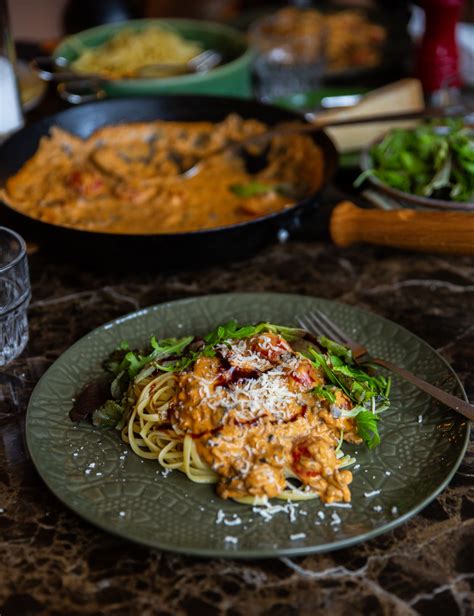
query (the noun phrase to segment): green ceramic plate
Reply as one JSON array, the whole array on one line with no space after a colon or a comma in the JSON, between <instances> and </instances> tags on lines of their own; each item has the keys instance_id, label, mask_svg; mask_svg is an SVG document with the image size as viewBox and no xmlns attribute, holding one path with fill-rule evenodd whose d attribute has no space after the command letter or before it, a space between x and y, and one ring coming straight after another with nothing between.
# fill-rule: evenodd
<instances>
[{"instance_id":1,"label":"green ceramic plate","mask_svg":"<svg viewBox=\"0 0 474 616\"><path fill-rule=\"evenodd\" d=\"M178 471L165 476L157 462L141 460L128 450L115 431L101 431L86 423L76 426L67 419L72 397L81 386L97 376L102 359L125 338L133 345L148 342L151 333L163 336L203 333L232 317L243 323L263 320L296 325L295 316L315 308L323 310L353 337L368 345L370 350L405 367L454 394L463 395L462 385L444 359L419 338L390 321L347 305L309 297L281 294L226 294L189 299L156 306L130 314L98 328L77 342L52 365L35 388L28 407L26 427L27 442L34 463L49 488L72 510L97 526L128 539L153 547L196 555L258 558L326 551L351 545L383 533L404 522L425 506L446 486L462 460L469 435L469 423L405 382L394 379L391 411L385 412L381 428L382 444L372 452L356 446L358 464L351 487L353 499L351 508L325 506L316 499L274 514L272 518L245 505L219 500L213 486L194 484Z\"/></svg>"}]
</instances>

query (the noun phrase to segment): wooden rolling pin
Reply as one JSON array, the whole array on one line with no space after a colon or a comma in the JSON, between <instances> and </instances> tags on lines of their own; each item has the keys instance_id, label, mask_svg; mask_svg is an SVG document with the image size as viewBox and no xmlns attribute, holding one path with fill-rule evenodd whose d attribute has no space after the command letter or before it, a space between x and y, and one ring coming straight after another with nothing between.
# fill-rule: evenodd
<instances>
[{"instance_id":1,"label":"wooden rolling pin","mask_svg":"<svg viewBox=\"0 0 474 616\"><path fill-rule=\"evenodd\" d=\"M330 222L330 234L334 243L339 246L348 246L355 243L367 243L419 251L474 255L474 212L448 211L418 211L405 209L389 211L370 209L363 209L348 201L344 201L335 206L332 212Z\"/></svg>"}]
</instances>

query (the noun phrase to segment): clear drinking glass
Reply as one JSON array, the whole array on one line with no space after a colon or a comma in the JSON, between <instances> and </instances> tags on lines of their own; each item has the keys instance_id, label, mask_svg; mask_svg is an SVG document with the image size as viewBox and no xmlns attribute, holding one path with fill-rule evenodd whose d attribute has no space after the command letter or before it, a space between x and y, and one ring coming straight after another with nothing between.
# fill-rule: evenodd
<instances>
[{"instance_id":1,"label":"clear drinking glass","mask_svg":"<svg viewBox=\"0 0 474 616\"><path fill-rule=\"evenodd\" d=\"M250 27L249 34L250 41L255 53L253 69L254 93L258 99L264 102L272 102L277 99L319 88L325 71L325 53L326 31L324 27L300 29L294 28L282 28L281 20L276 16L272 15L259 19Z\"/></svg>"},{"instance_id":2,"label":"clear drinking glass","mask_svg":"<svg viewBox=\"0 0 474 616\"><path fill-rule=\"evenodd\" d=\"M28 340L28 331L27 310L31 294L28 266L26 251L26 245L22 237L15 232L5 227L0 227L0 367L5 365L19 355L23 350Z\"/></svg>"}]
</instances>

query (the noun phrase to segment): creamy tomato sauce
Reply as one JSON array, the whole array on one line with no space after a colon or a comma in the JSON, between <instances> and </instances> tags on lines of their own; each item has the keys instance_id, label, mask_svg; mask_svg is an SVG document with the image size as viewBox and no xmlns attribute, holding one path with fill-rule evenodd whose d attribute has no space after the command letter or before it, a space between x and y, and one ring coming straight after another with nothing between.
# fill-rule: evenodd
<instances>
[{"instance_id":1,"label":"creamy tomato sauce","mask_svg":"<svg viewBox=\"0 0 474 616\"><path fill-rule=\"evenodd\" d=\"M0 195L10 206L30 216L53 224L100 232L144 234L185 232L230 225L254 219L292 206L296 201L320 188L324 171L321 150L308 136L286 134L274 138L264 160L264 168L253 174L248 172L243 158L233 150L205 158L195 175L187 177L183 173L202 158L225 145L265 131L268 127L260 122L231 115L220 123L158 121L147 123L124 124L102 128L85 140L54 127L50 136L43 138L35 155L9 180ZM242 195L235 187L246 187L253 183L265 187L259 193Z\"/></svg>"},{"instance_id":2,"label":"creamy tomato sauce","mask_svg":"<svg viewBox=\"0 0 474 616\"><path fill-rule=\"evenodd\" d=\"M342 431L347 442L360 442L352 419L332 416L326 399L320 399L311 392L316 386L325 384L324 374L313 367L310 361L294 351L288 342L278 335L269 332L243 340L232 341L217 348L216 356L199 358L191 369L178 374L177 393L171 404L171 421L175 429L193 435L199 455L219 476L217 491L222 498L263 497L275 497L284 491L288 475L297 478L303 486L319 495L324 502L350 501L349 485L352 480L351 471L341 469L336 450ZM351 402L340 392L337 402L340 408L351 408Z\"/></svg>"}]
</instances>

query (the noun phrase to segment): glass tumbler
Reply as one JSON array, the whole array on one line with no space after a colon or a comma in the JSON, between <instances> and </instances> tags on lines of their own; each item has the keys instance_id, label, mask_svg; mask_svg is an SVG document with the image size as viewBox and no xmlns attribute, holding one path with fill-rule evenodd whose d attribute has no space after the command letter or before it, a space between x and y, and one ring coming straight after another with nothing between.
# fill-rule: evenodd
<instances>
[{"instance_id":1,"label":"glass tumbler","mask_svg":"<svg viewBox=\"0 0 474 616\"><path fill-rule=\"evenodd\" d=\"M273 102L278 99L320 88L326 66L325 50L326 46L326 31L324 26L300 29L287 27L282 28L278 16L270 15L254 22L249 30L249 39L255 53L252 70L255 97L264 102Z\"/></svg>"},{"instance_id":2,"label":"glass tumbler","mask_svg":"<svg viewBox=\"0 0 474 616\"><path fill-rule=\"evenodd\" d=\"M0 367L4 366L19 355L23 350L28 340L28 331L27 310L31 295L28 266L26 252L26 245L22 237L15 232L5 227L0 227Z\"/></svg>"}]
</instances>

